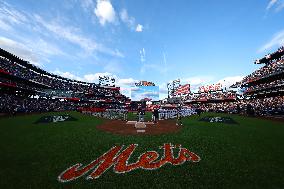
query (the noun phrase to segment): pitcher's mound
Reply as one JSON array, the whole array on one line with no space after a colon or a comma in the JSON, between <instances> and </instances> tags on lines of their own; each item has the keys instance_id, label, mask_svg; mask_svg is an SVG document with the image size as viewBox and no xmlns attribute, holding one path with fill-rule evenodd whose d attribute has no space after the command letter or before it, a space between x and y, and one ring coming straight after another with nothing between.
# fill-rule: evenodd
<instances>
[{"instance_id":1,"label":"pitcher's mound","mask_svg":"<svg viewBox=\"0 0 284 189\"><path fill-rule=\"evenodd\" d=\"M102 124L97 126L97 129L116 134L125 135L157 135L162 134L173 133L178 132L181 128L181 126L177 126L175 120L162 120L157 123L154 124L150 122L145 122L146 128L143 128L143 133L140 128L135 128L135 123L137 122L129 122L117 120L107 120Z\"/></svg>"}]
</instances>

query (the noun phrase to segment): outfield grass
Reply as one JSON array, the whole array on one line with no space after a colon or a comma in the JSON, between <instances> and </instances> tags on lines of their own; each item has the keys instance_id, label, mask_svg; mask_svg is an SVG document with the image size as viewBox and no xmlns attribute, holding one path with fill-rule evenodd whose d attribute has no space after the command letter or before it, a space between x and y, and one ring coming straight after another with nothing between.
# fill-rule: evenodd
<instances>
[{"instance_id":1,"label":"outfield grass","mask_svg":"<svg viewBox=\"0 0 284 189\"><path fill-rule=\"evenodd\" d=\"M0 189L13 188L119 188L248 188L284 188L284 123L243 117L231 115L239 124L233 125L199 122L196 116L191 117L183 120L184 125L179 133L155 136L120 136L103 132L96 129L96 125L100 124L102 121L94 117L86 116L76 112L69 113L79 121L47 124L32 124L43 115L20 116L13 118L0 118L0 148L1 152L0 159L1 164L0 175ZM147 150L155 150L160 152L158 147L167 142L175 144L180 144L199 155L202 160L198 163L187 162L179 166L166 165L157 170L149 171L140 169L124 174L116 174L111 169L107 171L98 179L91 181L87 181L84 176L68 183L59 183L57 179L58 175L70 166L79 163L87 164L94 160L115 145L136 143L140 144L130 160L134 161L143 152Z\"/></svg>"}]
</instances>

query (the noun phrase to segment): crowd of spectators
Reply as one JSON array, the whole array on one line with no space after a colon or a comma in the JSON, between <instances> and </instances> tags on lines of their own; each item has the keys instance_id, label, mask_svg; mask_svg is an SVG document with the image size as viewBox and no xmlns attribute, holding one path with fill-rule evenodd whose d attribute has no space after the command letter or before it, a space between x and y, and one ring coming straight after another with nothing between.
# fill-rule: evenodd
<instances>
[{"instance_id":1,"label":"crowd of spectators","mask_svg":"<svg viewBox=\"0 0 284 189\"><path fill-rule=\"evenodd\" d=\"M0 58L0 69L5 72L7 72L14 76L16 76L20 78L38 83L53 89L67 90L79 92L87 91L96 89L99 85L89 83L75 82L71 82L67 79L65 80L50 76L51 75L44 75L36 72L17 63L13 62L8 59L4 58Z\"/></svg>"},{"instance_id":2,"label":"crowd of spectators","mask_svg":"<svg viewBox=\"0 0 284 189\"><path fill-rule=\"evenodd\" d=\"M56 76L52 74L48 74L44 75L33 70L20 64L21 63L14 62L4 57L0 57L0 72L14 76L15 76L15 79L11 79L11 77L5 78L7 77L0 77L0 86L8 86L21 89L26 90L41 92L40 95L48 98L54 96L58 96L63 97L65 96L59 96L66 94L66 97L77 98L81 98L86 101L94 101L98 100L112 102L126 102L127 98L120 93L120 88L118 87L102 86L98 84L92 83L88 83L66 79Z\"/></svg>"},{"instance_id":3,"label":"crowd of spectators","mask_svg":"<svg viewBox=\"0 0 284 189\"><path fill-rule=\"evenodd\" d=\"M10 93L11 94L0 93L0 113L17 113L15 112L21 113L40 112L55 111L59 111L78 110L81 108L85 108L92 109L96 108L111 109L119 109L124 108L125 104L115 99L106 101L99 100L95 101L88 99L79 100L75 98L53 98L39 97L38 95L30 96L22 96Z\"/></svg>"},{"instance_id":4,"label":"crowd of spectators","mask_svg":"<svg viewBox=\"0 0 284 189\"><path fill-rule=\"evenodd\" d=\"M96 91L76 92L72 91L56 90L49 89L43 90L44 96L48 97L49 96L65 97L74 98L78 98L84 101L99 101L118 102L124 102L128 99L123 95L121 94L119 90L115 89L112 89L101 87L96 90Z\"/></svg>"},{"instance_id":5,"label":"crowd of spectators","mask_svg":"<svg viewBox=\"0 0 284 189\"><path fill-rule=\"evenodd\" d=\"M37 69L31 68L21 64L21 61L19 62L12 61L2 56L0 58L0 72L4 75L0 77L0 88L12 88L9 93L5 93L5 91L0 90L0 113L12 113L10 114L19 113L42 112L52 111L71 110L75 110L81 107L86 106L84 107L100 106L104 103L105 108L120 108L121 104L128 100L125 96L120 93L120 88L117 87L103 86L93 83L88 83L67 79L45 72L45 75ZM35 98L31 98L31 95L38 96ZM17 93L16 91L22 91ZM24 92L25 96L22 96Z\"/></svg>"},{"instance_id":6,"label":"crowd of spectators","mask_svg":"<svg viewBox=\"0 0 284 189\"><path fill-rule=\"evenodd\" d=\"M24 83L20 82L16 82L10 79L0 77L0 86L7 86L20 89L34 91L38 91L38 88L33 85L28 85Z\"/></svg>"},{"instance_id":7,"label":"crowd of spectators","mask_svg":"<svg viewBox=\"0 0 284 189\"><path fill-rule=\"evenodd\" d=\"M11 87L23 90L29 90L38 93L39 97L33 98L29 95L23 96L15 92L6 93L0 91L0 113L20 113L41 112L71 110L78 110L79 106L83 110L94 110L99 109L108 111L126 109L124 105L129 99L120 93L120 88L112 86L102 86L98 84L75 81L56 76L52 74L43 74L32 69L3 57L0 57L0 73L14 76L18 79L11 79L14 77L0 77L0 87ZM252 110L256 115L284 114L284 96L265 98L237 99L234 91L212 91L208 92L192 93L182 99L188 102L200 102L207 101L208 103L190 105L194 108L202 109L204 111L208 111L234 113L247 113L248 109ZM266 65L247 76L243 79L242 84L248 83L277 73L284 73L284 55L276 59L271 59L271 54L266 56L269 61ZM279 90L284 88L284 79L278 79L273 81L253 85L248 87L244 93L255 91L263 90L267 91L278 86ZM51 98L60 93L57 97L63 97L76 98L81 99L78 101L64 100L57 98ZM284 51L284 46L277 51L280 52ZM221 101L218 103L211 103L211 101ZM234 100L229 102L224 102L224 100ZM111 113L106 115L113 115ZM32 85L36 83L38 85Z\"/></svg>"},{"instance_id":8,"label":"crowd of spectators","mask_svg":"<svg viewBox=\"0 0 284 189\"><path fill-rule=\"evenodd\" d=\"M251 92L253 91L266 90L275 89L275 88L280 89L282 89L280 88L284 86L284 80L282 79L278 79L270 82L264 83L263 83L251 86L247 88L244 92L245 93Z\"/></svg>"},{"instance_id":9,"label":"crowd of spectators","mask_svg":"<svg viewBox=\"0 0 284 189\"><path fill-rule=\"evenodd\" d=\"M278 48L278 50L273 53L268 53L268 54L264 56L265 57L261 59L257 59L255 62L256 64L263 63L270 63L274 61L273 59L275 59L275 58L280 56L283 55L284 50L284 46L282 46Z\"/></svg>"},{"instance_id":10,"label":"crowd of spectators","mask_svg":"<svg viewBox=\"0 0 284 189\"><path fill-rule=\"evenodd\" d=\"M284 115L284 96L279 96L277 97L261 98L245 100L245 99L240 100L232 102L213 103L199 104L195 104L191 106L194 108L199 108L206 112L219 112L232 113L247 114L248 107L249 107L253 110L253 114L257 116L270 115L279 114Z\"/></svg>"},{"instance_id":11,"label":"crowd of spectators","mask_svg":"<svg viewBox=\"0 0 284 189\"><path fill-rule=\"evenodd\" d=\"M88 110L96 110L101 109L99 110L114 109L124 109L125 107L124 103L114 102L110 102L112 103L104 102L82 101L78 101L69 99L59 98L42 98L36 95L34 96L26 96L28 95L23 96L18 94L18 95L10 93L0 93L0 113L6 113L10 114L23 113L42 112L57 111L72 111L79 110L77 111Z\"/></svg>"},{"instance_id":12,"label":"crowd of spectators","mask_svg":"<svg viewBox=\"0 0 284 189\"><path fill-rule=\"evenodd\" d=\"M0 76L0 86L6 85L11 86L17 86L17 84L11 80L10 79L2 78Z\"/></svg>"},{"instance_id":13,"label":"crowd of spectators","mask_svg":"<svg viewBox=\"0 0 284 189\"><path fill-rule=\"evenodd\" d=\"M213 91L215 92L194 93L188 94L190 95L186 96L185 100L190 101L202 101L219 100L231 99L235 100L236 98L236 93L231 91L225 91L227 92L219 91Z\"/></svg>"},{"instance_id":14,"label":"crowd of spectators","mask_svg":"<svg viewBox=\"0 0 284 189\"><path fill-rule=\"evenodd\" d=\"M278 97L274 97L259 99L252 99L247 102L248 103L252 106L254 110L256 115L261 115L278 114L284 114L284 96L280 96Z\"/></svg>"},{"instance_id":15,"label":"crowd of spectators","mask_svg":"<svg viewBox=\"0 0 284 189\"><path fill-rule=\"evenodd\" d=\"M55 111L76 110L77 104L71 101L61 101L58 99L32 98L11 94L5 94L1 93L0 96L0 113L8 113L12 114L19 113L43 112Z\"/></svg>"},{"instance_id":16,"label":"crowd of spectators","mask_svg":"<svg viewBox=\"0 0 284 189\"><path fill-rule=\"evenodd\" d=\"M267 64L264 66L245 77L244 78L242 81L243 84L258 80L265 77L269 77L268 76L283 72L284 70L284 56L283 56L279 59L281 60L273 60L271 63Z\"/></svg>"}]
</instances>

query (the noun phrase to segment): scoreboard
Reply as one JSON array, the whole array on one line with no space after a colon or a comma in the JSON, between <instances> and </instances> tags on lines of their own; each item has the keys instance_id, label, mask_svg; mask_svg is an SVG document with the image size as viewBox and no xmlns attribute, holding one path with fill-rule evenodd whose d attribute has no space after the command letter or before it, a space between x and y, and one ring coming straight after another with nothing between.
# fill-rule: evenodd
<instances>
[{"instance_id":1,"label":"scoreboard","mask_svg":"<svg viewBox=\"0 0 284 189\"><path fill-rule=\"evenodd\" d=\"M135 86L154 86L156 85L152 82L146 81L141 81L137 83L135 83Z\"/></svg>"}]
</instances>

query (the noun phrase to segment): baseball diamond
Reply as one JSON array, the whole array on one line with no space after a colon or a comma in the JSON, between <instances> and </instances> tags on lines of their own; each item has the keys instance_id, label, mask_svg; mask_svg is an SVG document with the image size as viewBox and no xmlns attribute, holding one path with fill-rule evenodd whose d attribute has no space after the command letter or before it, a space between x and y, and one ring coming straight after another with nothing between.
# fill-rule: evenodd
<instances>
[{"instance_id":1,"label":"baseball diamond","mask_svg":"<svg viewBox=\"0 0 284 189\"><path fill-rule=\"evenodd\" d=\"M40 0L36 1L0 0L0 189L92 189L97 188L110 189L114 188L131 189L139 188L170 189L190 188L243 189L284 189L284 13L284 0L217 1L169 0L80 0L58 1Z\"/></svg>"}]
</instances>

